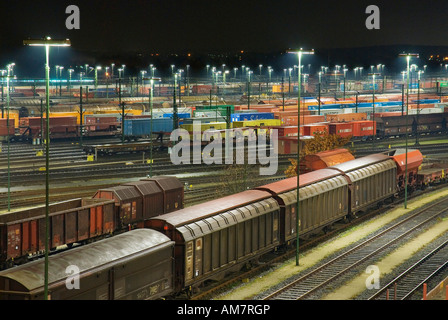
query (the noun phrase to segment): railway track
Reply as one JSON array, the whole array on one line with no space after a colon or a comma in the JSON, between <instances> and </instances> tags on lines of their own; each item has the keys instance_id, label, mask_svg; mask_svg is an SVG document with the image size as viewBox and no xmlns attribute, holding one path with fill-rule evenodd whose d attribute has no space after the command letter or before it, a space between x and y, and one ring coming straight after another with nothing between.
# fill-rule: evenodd
<instances>
[{"instance_id":1,"label":"railway track","mask_svg":"<svg viewBox=\"0 0 448 320\"><path fill-rule=\"evenodd\" d=\"M429 282L448 269L448 240L446 240L415 263L413 265L390 281L374 294L369 297L368 300L387 300L391 299L396 300L406 300L421 299L421 295L423 284Z\"/></svg>"},{"instance_id":2,"label":"railway track","mask_svg":"<svg viewBox=\"0 0 448 320\"><path fill-rule=\"evenodd\" d=\"M442 215L448 212L448 199L445 198L415 211L410 215L404 219L383 231L356 245L347 251L334 258L311 271L294 279L283 285L278 289L274 291L265 293L262 298L264 300L288 300L311 299L317 299L323 294L325 290L335 286L342 282L347 277L354 273L358 273L365 269L364 265L370 263L380 256L386 254L408 238L418 233L419 230Z\"/></svg>"}]
</instances>

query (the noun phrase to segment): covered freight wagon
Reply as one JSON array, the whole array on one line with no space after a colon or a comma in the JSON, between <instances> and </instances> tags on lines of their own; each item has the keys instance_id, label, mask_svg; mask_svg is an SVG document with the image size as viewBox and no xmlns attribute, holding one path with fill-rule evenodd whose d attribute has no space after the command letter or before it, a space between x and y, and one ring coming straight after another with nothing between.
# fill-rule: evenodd
<instances>
[{"instance_id":1,"label":"covered freight wagon","mask_svg":"<svg viewBox=\"0 0 448 320\"><path fill-rule=\"evenodd\" d=\"M121 185L108 188L99 189L94 195L93 198L114 200L115 204L115 216L117 220L116 223L117 227L137 224L143 220L143 207L142 196L138 190L134 186L128 185Z\"/></svg>"},{"instance_id":2,"label":"covered freight wagon","mask_svg":"<svg viewBox=\"0 0 448 320\"><path fill-rule=\"evenodd\" d=\"M163 193L163 213L168 213L177 210L182 209L184 206L183 199L184 201L184 187L180 181L180 180L175 177L169 176L155 176L157 177L147 178L141 179L141 181L150 182L155 182L162 191Z\"/></svg>"},{"instance_id":3,"label":"covered freight wagon","mask_svg":"<svg viewBox=\"0 0 448 320\"><path fill-rule=\"evenodd\" d=\"M215 279L227 272L238 270L243 264L276 247L279 243L279 208L277 203L267 191L250 190L239 193L193 206L174 212L149 219L144 226L160 231L176 242L175 250L176 286L176 291L189 286L198 286L208 279Z\"/></svg>"},{"instance_id":4,"label":"covered freight wagon","mask_svg":"<svg viewBox=\"0 0 448 320\"><path fill-rule=\"evenodd\" d=\"M351 208L351 214L356 214L356 212L364 210L373 204L377 204L387 198L392 197L397 193L397 167L394 160L390 156L383 154L374 154L328 167L329 169L344 173L345 176L349 178L351 186L350 190Z\"/></svg>"},{"instance_id":5,"label":"covered freight wagon","mask_svg":"<svg viewBox=\"0 0 448 320\"><path fill-rule=\"evenodd\" d=\"M60 253L49 257L48 292L50 300L142 300L159 299L173 293L174 281L174 262L173 258L174 242L164 235L156 231L148 229L137 229L119 235ZM44 300L44 260L40 259L23 266L13 268L0 272L0 300ZM67 285L68 275L67 270L78 272L79 287L71 288Z\"/></svg>"}]
</instances>

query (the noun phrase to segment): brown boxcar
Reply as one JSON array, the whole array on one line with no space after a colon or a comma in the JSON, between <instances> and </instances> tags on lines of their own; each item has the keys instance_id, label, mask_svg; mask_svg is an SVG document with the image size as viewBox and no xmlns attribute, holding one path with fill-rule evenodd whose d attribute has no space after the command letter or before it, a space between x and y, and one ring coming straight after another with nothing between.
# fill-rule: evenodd
<instances>
[{"instance_id":1,"label":"brown boxcar","mask_svg":"<svg viewBox=\"0 0 448 320\"><path fill-rule=\"evenodd\" d=\"M350 184L351 214L353 214L394 195L397 191L397 167L394 160L390 156L383 154L374 154L339 164L328 168L336 170L345 174L350 179Z\"/></svg>"},{"instance_id":2,"label":"brown boxcar","mask_svg":"<svg viewBox=\"0 0 448 320\"><path fill-rule=\"evenodd\" d=\"M129 186L121 185L108 188L100 189L94 194L93 198L98 198L114 200L115 202L115 210L116 224L117 228L128 226L134 226L143 221L143 196L134 186L128 185Z\"/></svg>"},{"instance_id":3,"label":"brown boxcar","mask_svg":"<svg viewBox=\"0 0 448 320\"><path fill-rule=\"evenodd\" d=\"M147 219L151 217L157 216L164 213L164 195L163 191L159 186L156 181L136 181L123 184L125 186L132 186L141 194L143 203L142 211L142 215L143 219Z\"/></svg>"},{"instance_id":4,"label":"brown boxcar","mask_svg":"<svg viewBox=\"0 0 448 320\"><path fill-rule=\"evenodd\" d=\"M317 232L337 221L343 218L349 214L348 182L342 173L328 169L322 169L308 173L299 175L300 192L299 215L299 236L304 237ZM297 235L297 178L294 177L256 188L261 190L265 190L271 193L280 205L280 235L282 244L296 239Z\"/></svg>"},{"instance_id":5,"label":"brown boxcar","mask_svg":"<svg viewBox=\"0 0 448 320\"><path fill-rule=\"evenodd\" d=\"M144 222L145 226L162 232L176 242L175 250L176 282L176 291L186 287L199 285L208 279L212 279L242 265L247 262L272 249L279 244L279 206L269 192L258 190L250 190L182 209L178 211L152 218Z\"/></svg>"},{"instance_id":6,"label":"brown boxcar","mask_svg":"<svg viewBox=\"0 0 448 320\"><path fill-rule=\"evenodd\" d=\"M52 249L65 244L71 244L85 240L108 234L114 231L115 225L113 209L114 205L113 201L98 199L83 199L80 198L71 200L50 204L49 209L49 244ZM0 263L3 266L11 265L14 260L19 261L24 260L29 255L33 255L43 251L45 248L45 233L46 229L45 218L45 214L46 210L45 206L39 206L30 209L18 210L5 213L0 215Z\"/></svg>"},{"instance_id":7,"label":"brown boxcar","mask_svg":"<svg viewBox=\"0 0 448 320\"><path fill-rule=\"evenodd\" d=\"M164 195L164 213L168 213L177 210L182 209L184 206L183 199L184 201L184 187L180 181L180 180L175 177L169 176L155 176L157 177L147 178L141 179L141 181L155 181L163 191Z\"/></svg>"},{"instance_id":8,"label":"brown boxcar","mask_svg":"<svg viewBox=\"0 0 448 320\"><path fill-rule=\"evenodd\" d=\"M173 258L174 242L164 235L156 231L148 229L137 229L119 235L60 253L49 257L49 298L53 300L140 300L159 299L172 293L174 278L174 262ZM44 298L44 260L40 259L27 264L0 272L0 300L39 300Z\"/></svg>"}]
</instances>

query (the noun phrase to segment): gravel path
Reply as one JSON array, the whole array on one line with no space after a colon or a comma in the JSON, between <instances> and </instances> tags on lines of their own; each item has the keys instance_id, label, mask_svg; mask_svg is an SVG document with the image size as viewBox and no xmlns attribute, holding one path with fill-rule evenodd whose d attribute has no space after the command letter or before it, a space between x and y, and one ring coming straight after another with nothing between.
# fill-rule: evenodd
<instances>
[{"instance_id":1,"label":"gravel path","mask_svg":"<svg viewBox=\"0 0 448 320\"><path fill-rule=\"evenodd\" d=\"M295 258L289 260L283 264L271 269L271 270L236 287L216 298L222 300L233 300L256 299L258 294L271 288L279 284L289 278L298 276L302 272L314 267L337 252L343 250L369 235L380 230L390 223L411 211L435 200L441 197L448 196L448 188L438 191L429 193L408 201L408 208L404 209L402 205L376 217L358 226L354 227L332 239L302 254L299 258L300 265L296 267ZM432 238L430 234L425 238L421 238L412 246L401 251L384 262L384 271L388 265L391 269L406 260L413 256L414 252ZM331 299L350 299L358 295L361 290L359 286L350 285L343 288L344 295L335 296L327 296ZM437 232L447 232L448 228L448 223L443 223L439 228ZM361 275L364 280L360 282L365 290L365 280L368 275Z\"/></svg>"}]
</instances>

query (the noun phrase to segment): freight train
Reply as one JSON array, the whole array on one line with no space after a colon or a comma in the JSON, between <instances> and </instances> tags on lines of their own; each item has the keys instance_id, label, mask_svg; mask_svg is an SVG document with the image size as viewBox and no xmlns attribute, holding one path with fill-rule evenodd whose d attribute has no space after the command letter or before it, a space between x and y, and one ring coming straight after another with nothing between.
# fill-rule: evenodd
<instances>
[{"instance_id":1,"label":"freight train","mask_svg":"<svg viewBox=\"0 0 448 320\"><path fill-rule=\"evenodd\" d=\"M56 203L49 205L49 246L52 250L62 246L70 247L76 243L85 243L121 232L144 226L144 220L157 215L164 214L183 208L184 194L184 186L177 178L169 176L160 176L151 178L144 178L139 181L129 182L113 187L100 189L90 198L78 198ZM0 214L0 269L8 267L25 262L38 256L44 251L46 232L45 222L46 206L38 206L33 208L12 211Z\"/></svg>"},{"instance_id":2,"label":"freight train","mask_svg":"<svg viewBox=\"0 0 448 320\"><path fill-rule=\"evenodd\" d=\"M50 273L49 290L52 299L157 299L175 296L180 293L190 293L208 281L218 279L258 259L261 255L294 242L299 231L300 237L305 237L330 227L335 222L355 216L360 212L384 202L391 201L404 191L404 153L393 151L389 153L375 154L300 175L300 214L297 222L297 177L286 179L232 195L143 220L142 227L54 255L49 258ZM43 299L43 263L41 259L0 272L0 299ZM408 152L408 187L410 191L419 187L419 167L424 159L417 149ZM79 282L77 289L70 289L67 285L67 267L76 267Z\"/></svg>"}]
</instances>

